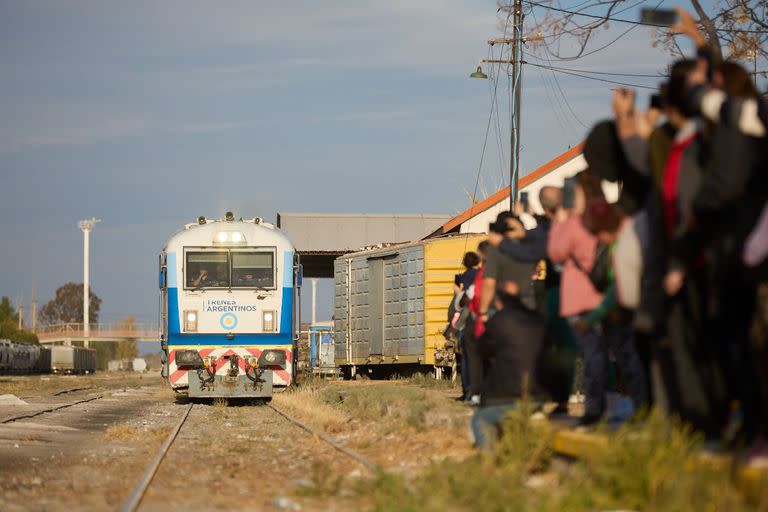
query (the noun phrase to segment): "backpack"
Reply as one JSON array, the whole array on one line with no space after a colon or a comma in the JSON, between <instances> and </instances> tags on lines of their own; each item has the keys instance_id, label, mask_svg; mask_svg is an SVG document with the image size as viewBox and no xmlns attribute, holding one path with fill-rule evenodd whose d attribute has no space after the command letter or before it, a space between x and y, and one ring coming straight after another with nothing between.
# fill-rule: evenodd
<instances>
[{"instance_id":1,"label":"backpack","mask_svg":"<svg viewBox=\"0 0 768 512\"><path fill-rule=\"evenodd\" d=\"M586 274L594 288L600 293L604 293L607 289L610 283L611 257L611 246L598 241L595 251L595 256L594 263L590 271L585 270L578 260L573 255L571 258L576 267L582 272Z\"/></svg>"}]
</instances>

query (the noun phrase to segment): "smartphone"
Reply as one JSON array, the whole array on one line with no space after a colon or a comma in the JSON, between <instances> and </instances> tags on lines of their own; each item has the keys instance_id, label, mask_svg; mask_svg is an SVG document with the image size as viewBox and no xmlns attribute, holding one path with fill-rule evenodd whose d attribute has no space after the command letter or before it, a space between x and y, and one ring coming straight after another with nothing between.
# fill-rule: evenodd
<instances>
[{"instance_id":1,"label":"smartphone","mask_svg":"<svg viewBox=\"0 0 768 512\"><path fill-rule=\"evenodd\" d=\"M564 180L562 199L562 204L563 208L569 209L574 207L575 199L575 189L576 181L575 177L569 177Z\"/></svg>"},{"instance_id":2,"label":"smartphone","mask_svg":"<svg viewBox=\"0 0 768 512\"><path fill-rule=\"evenodd\" d=\"M529 195L527 191L521 191L520 194L520 200L521 208L523 212L528 212L529 208Z\"/></svg>"},{"instance_id":3,"label":"smartphone","mask_svg":"<svg viewBox=\"0 0 768 512\"><path fill-rule=\"evenodd\" d=\"M660 94L655 94L650 97L650 103L649 107L651 108L658 109L662 109L664 106L663 96Z\"/></svg>"},{"instance_id":4,"label":"smartphone","mask_svg":"<svg viewBox=\"0 0 768 512\"><path fill-rule=\"evenodd\" d=\"M678 17L677 12L671 9L663 9L643 8L641 11L641 22L648 25L665 26L670 26L678 22Z\"/></svg>"}]
</instances>

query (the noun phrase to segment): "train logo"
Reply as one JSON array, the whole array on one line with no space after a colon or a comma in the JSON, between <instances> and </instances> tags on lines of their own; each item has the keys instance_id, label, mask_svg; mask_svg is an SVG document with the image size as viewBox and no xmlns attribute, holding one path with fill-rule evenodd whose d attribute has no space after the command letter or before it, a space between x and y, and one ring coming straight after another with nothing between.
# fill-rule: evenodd
<instances>
[{"instance_id":1,"label":"train logo","mask_svg":"<svg viewBox=\"0 0 768 512\"><path fill-rule=\"evenodd\" d=\"M223 329L228 330L233 330L237 327L238 321L237 316L232 313L226 313L221 316L220 320L220 324Z\"/></svg>"}]
</instances>

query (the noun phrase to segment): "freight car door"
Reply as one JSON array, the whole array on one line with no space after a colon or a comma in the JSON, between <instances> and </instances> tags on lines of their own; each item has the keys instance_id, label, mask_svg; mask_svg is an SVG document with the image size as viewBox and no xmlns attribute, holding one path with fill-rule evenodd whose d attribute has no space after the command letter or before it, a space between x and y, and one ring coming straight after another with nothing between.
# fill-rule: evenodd
<instances>
[{"instance_id":1,"label":"freight car door","mask_svg":"<svg viewBox=\"0 0 768 512\"><path fill-rule=\"evenodd\" d=\"M384 259L373 259L369 261L369 311L370 355L383 355L383 335L384 331L383 326L384 292Z\"/></svg>"}]
</instances>

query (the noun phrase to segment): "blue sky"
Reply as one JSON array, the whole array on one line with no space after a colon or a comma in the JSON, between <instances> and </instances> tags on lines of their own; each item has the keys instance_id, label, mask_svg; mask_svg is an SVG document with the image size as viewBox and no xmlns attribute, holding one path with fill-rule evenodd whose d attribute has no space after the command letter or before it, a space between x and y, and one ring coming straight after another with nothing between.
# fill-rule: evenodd
<instances>
[{"instance_id":1,"label":"blue sky","mask_svg":"<svg viewBox=\"0 0 768 512\"><path fill-rule=\"evenodd\" d=\"M495 0L333 1L130 1L0 1L0 216L0 295L28 297L34 281L43 304L61 283L82 281L82 239L76 220L93 216L103 219L92 235L92 288L103 299L102 319L109 322L129 313L147 322L156 319L156 255L171 232L200 215L221 216L226 210L273 221L277 211L457 213L470 205L465 190L473 190L490 106L489 82L468 78L478 59L487 57L486 39L500 36ZM524 74L522 166L524 174L583 139L588 125L609 114L610 84L558 74L558 81L530 66ZM640 27L595 56L559 65L574 68L636 73L663 72L666 57L652 47L648 31ZM481 190L491 194L507 174L493 131L481 175ZM331 317L330 285L321 283L319 317ZM615 26L599 33L594 48L616 37L626 26ZM500 125L505 133L508 105L502 100ZM656 86L657 80L633 78L633 82ZM558 84L576 116L562 103ZM498 89L505 99L505 76Z\"/></svg>"}]
</instances>

